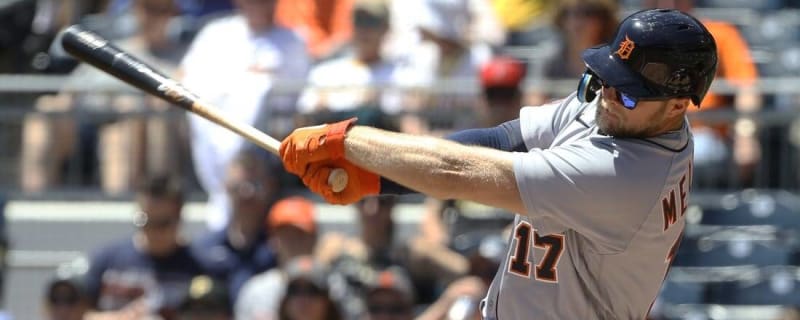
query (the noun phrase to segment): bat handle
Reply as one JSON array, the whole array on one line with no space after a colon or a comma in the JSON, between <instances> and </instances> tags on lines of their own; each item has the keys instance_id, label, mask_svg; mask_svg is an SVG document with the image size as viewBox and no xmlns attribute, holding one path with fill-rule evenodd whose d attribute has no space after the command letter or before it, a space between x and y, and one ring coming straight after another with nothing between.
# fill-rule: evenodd
<instances>
[{"instance_id":1,"label":"bat handle","mask_svg":"<svg viewBox=\"0 0 800 320\"><path fill-rule=\"evenodd\" d=\"M337 169L333 169L328 177L328 184L332 189L336 193L343 191L347 185L348 181L348 174L344 169L340 168L335 168Z\"/></svg>"},{"instance_id":2,"label":"bat handle","mask_svg":"<svg viewBox=\"0 0 800 320\"><path fill-rule=\"evenodd\" d=\"M210 121L220 125L245 138L255 144L276 155L279 155L280 142L265 133L258 130L251 126L237 123L226 116L220 113L208 104L197 99L188 110ZM339 168L332 170L328 178L328 184L334 192L338 193L346 188L348 181L348 176L346 170Z\"/></svg>"}]
</instances>

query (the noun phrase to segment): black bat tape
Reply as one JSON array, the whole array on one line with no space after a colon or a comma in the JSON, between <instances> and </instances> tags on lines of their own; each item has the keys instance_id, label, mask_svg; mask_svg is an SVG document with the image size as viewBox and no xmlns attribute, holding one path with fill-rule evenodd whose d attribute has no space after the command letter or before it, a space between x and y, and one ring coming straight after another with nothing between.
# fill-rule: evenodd
<instances>
[{"instance_id":1,"label":"black bat tape","mask_svg":"<svg viewBox=\"0 0 800 320\"><path fill-rule=\"evenodd\" d=\"M140 89L163 98L184 108L191 109L194 102L198 100L196 96L174 80L166 76L110 43L109 41L94 33L77 26L71 26L65 32L62 43L65 50L79 59L88 63Z\"/></svg>"}]
</instances>

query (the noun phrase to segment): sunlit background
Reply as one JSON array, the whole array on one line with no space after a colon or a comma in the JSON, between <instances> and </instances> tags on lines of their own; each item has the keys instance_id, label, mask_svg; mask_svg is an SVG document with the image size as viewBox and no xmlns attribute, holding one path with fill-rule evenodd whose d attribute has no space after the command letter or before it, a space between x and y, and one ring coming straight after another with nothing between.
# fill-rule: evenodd
<instances>
[{"instance_id":1,"label":"sunlit background","mask_svg":"<svg viewBox=\"0 0 800 320\"><path fill-rule=\"evenodd\" d=\"M336 305L341 317L325 319L355 319L380 308L379 299L369 296L381 270L391 264L412 283L394 286L409 302L409 317L431 312L438 303L445 311L435 319L475 319L476 303L505 253L504 228L510 215L470 203L440 202L417 195L348 207L326 205L281 168L279 160L206 121L143 94L71 58L59 46L57 32L78 22L182 83L225 113L281 139L297 127L359 116L359 123L409 133L443 135L458 129L492 126L516 118L520 105L539 105L572 93L584 68L579 52L607 41L619 20L643 7L672 7L690 12L705 23L717 40L720 58L718 76L702 107L689 113L695 138L695 169L686 232L660 296L653 305L650 319L800 319L800 0L0 0L0 233L2 240L2 310L11 319L79 319L82 313L119 317L124 312L167 319L192 319L194 304L242 320L278 314L278 301L290 301L293 285L285 296L273 292L273 304L260 303L255 277L273 270L292 270L283 256L287 241L272 223L291 225L314 234L314 252L325 271L325 299ZM186 266L165 271L158 260L134 255L155 247L140 243L175 242L175 246L214 260L216 247L226 245L238 257L212 276L213 283ZM297 205L284 208L291 218L271 223L275 201L286 196L302 196L316 204L315 216L296 218L307 212ZM183 203L182 216L156 213L171 204L152 205L153 198ZM298 314L287 304L285 319L313 319L308 309ZM177 232L158 235L169 228L172 216L184 242L175 241ZM127 242L127 249L107 249L104 261L98 255L104 249ZM145 307L132 311L143 300Z\"/></svg>"}]
</instances>

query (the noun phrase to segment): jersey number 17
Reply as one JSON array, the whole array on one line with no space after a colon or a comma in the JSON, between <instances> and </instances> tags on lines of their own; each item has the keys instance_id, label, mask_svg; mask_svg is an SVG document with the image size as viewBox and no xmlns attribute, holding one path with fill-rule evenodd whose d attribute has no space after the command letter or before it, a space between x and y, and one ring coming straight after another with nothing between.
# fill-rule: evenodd
<instances>
[{"instance_id":1,"label":"jersey number 17","mask_svg":"<svg viewBox=\"0 0 800 320\"><path fill-rule=\"evenodd\" d=\"M513 251L508 264L508 271L519 276L530 278L532 272L535 280L540 281L554 283L558 283L557 266L564 249L564 236L559 234L553 234L541 237L529 223L522 221L514 229L514 236L516 244ZM531 247L543 249L544 253L532 271L532 265L529 260Z\"/></svg>"}]
</instances>

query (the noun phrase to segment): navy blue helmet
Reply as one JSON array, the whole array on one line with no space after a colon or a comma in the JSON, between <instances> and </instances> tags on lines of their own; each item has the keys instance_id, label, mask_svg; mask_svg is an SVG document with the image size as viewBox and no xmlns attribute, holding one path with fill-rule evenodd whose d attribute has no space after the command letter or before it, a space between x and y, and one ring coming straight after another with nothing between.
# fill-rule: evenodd
<instances>
[{"instance_id":1,"label":"navy blue helmet","mask_svg":"<svg viewBox=\"0 0 800 320\"><path fill-rule=\"evenodd\" d=\"M611 43L587 49L583 52L582 57L588 69L579 86L578 95L582 101L592 101L601 83L613 87L625 95L637 99L657 99L675 97L689 97L695 105L699 105L709 88L716 74L717 62L717 51L714 39L704 25L692 16L676 10L666 9L649 9L634 13L621 22Z\"/></svg>"}]
</instances>

